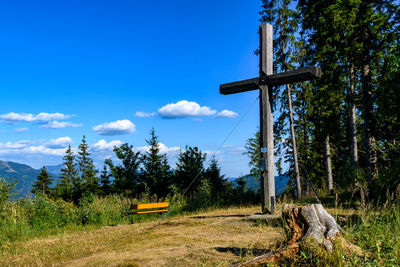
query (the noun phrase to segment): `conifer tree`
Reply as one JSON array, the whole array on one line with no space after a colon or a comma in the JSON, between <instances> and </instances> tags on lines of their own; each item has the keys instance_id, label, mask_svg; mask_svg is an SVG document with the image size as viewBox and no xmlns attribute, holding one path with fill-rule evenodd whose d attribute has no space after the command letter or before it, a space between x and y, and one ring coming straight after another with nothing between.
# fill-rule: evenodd
<instances>
[{"instance_id":1,"label":"conifer tree","mask_svg":"<svg viewBox=\"0 0 400 267\"><path fill-rule=\"evenodd\" d=\"M116 166L111 159L106 159L105 163L109 168L112 175L114 177L113 190L118 193L124 193L128 194L132 196L139 197L145 190L144 184L141 180L139 172L140 160L140 153L133 150L133 146L127 143L123 143L120 147L116 147L112 150L115 152L116 156L122 163Z\"/></svg>"},{"instance_id":2,"label":"conifer tree","mask_svg":"<svg viewBox=\"0 0 400 267\"><path fill-rule=\"evenodd\" d=\"M206 154L204 154L196 147L186 146L184 151L178 155L178 161L176 164L174 183L182 193L186 190L188 195L193 195L193 193L197 191L200 184L204 177L205 168L204 167L204 163L206 158Z\"/></svg>"},{"instance_id":3,"label":"conifer tree","mask_svg":"<svg viewBox=\"0 0 400 267\"><path fill-rule=\"evenodd\" d=\"M161 154L160 149L160 144L157 136L156 136L154 128L150 131L150 139L146 140L149 147L149 150L142 157L142 164L143 162L142 172L143 182L145 183L146 189L151 195L155 195L158 197L164 197L170 192L169 188L172 182L171 177L172 173L169 166L166 154Z\"/></svg>"},{"instance_id":4,"label":"conifer tree","mask_svg":"<svg viewBox=\"0 0 400 267\"><path fill-rule=\"evenodd\" d=\"M378 170L377 166L376 115L376 89L382 74L382 59L395 39L393 34L395 21L394 16L399 13L398 6L388 1L357 1L349 0L340 2L334 1L306 1L300 0L298 5L302 18L302 28L307 38L306 42L308 58L311 64L319 63L324 73L323 77L318 81L312 104L313 114L312 118L315 123L316 133L320 142L325 142L325 147L333 147L332 159L338 163L332 166L338 170L348 167L350 161L357 170L358 160L356 139L354 106L356 91L361 92L362 99L360 108L363 116L363 126L360 130L364 138L365 164L368 179L371 180L377 177ZM338 129L343 128L344 105L350 114L350 130L347 138ZM345 146L350 146L351 156L351 161L344 157ZM329 145L332 141L336 142L333 146ZM341 174L349 172L344 169ZM324 153L328 159L329 153Z\"/></svg>"},{"instance_id":5,"label":"conifer tree","mask_svg":"<svg viewBox=\"0 0 400 267\"><path fill-rule=\"evenodd\" d=\"M67 149L63 158L63 165L56 187L56 192L58 196L68 201L72 200L73 196L74 186L78 177L78 173L75 167L75 156L70 145L69 145Z\"/></svg>"},{"instance_id":6,"label":"conifer tree","mask_svg":"<svg viewBox=\"0 0 400 267\"><path fill-rule=\"evenodd\" d=\"M41 194L49 196L50 195L52 191L50 187L52 183L53 179L52 180L44 165L40 173L37 178L37 182L36 180L33 185L33 189L30 191L33 193L37 195L37 194Z\"/></svg>"},{"instance_id":7,"label":"conifer tree","mask_svg":"<svg viewBox=\"0 0 400 267\"><path fill-rule=\"evenodd\" d=\"M271 23L274 27L274 32L277 37L275 41L276 47L276 55L275 66L283 72L293 69L293 64L297 64L295 55L293 54L297 52L296 46L300 44L296 41L295 34L298 28L297 12L289 7L293 1L289 0L263 0L263 9L261 13L262 16L261 21ZM298 154L295 131L293 110L292 91L291 85L287 84L280 97L281 116L279 121L282 128L287 118L289 119L290 127L292 158L295 179L297 187L297 198L301 198L302 194L302 190L298 160ZM286 106L288 109L288 114L283 110ZM283 128L280 132L284 134ZM275 95L279 95L276 92Z\"/></svg>"},{"instance_id":8,"label":"conifer tree","mask_svg":"<svg viewBox=\"0 0 400 267\"><path fill-rule=\"evenodd\" d=\"M105 165L104 164L103 169L100 175L100 188L102 192L104 195L108 195L112 193L112 188L111 179L111 175L108 170L107 165Z\"/></svg>"},{"instance_id":9,"label":"conifer tree","mask_svg":"<svg viewBox=\"0 0 400 267\"><path fill-rule=\"evenodd\" d=\"M207 168L205 172L205 178L203 178L208 180L212 188L213 195L215 195L219 192L223 191L226 180L225 178L224 180L224 175L221 175L221 170L219 166L218 167L218 162L215 156L213 156L208 167Z\"/></svg>"},{"instance_id":10,"label":"conifer tree","mask_svg":"<svg viewBox=\"0 0 400 267\"><path fill-rule=\"evenodd\" d=\"M246 155L250 158L249 162L250 172L253 176L258 177L260 176L259 163L261 156L261 151L260 153L261 148L260 143L260 131L258 130L254 136L247 139L245 147L246 151L242 154Z\"/></svg>"},{"instance_id":11,"label":"conifer tree","mask_svg":"<svg viewBox=\"0 0 400 267\"><path fill-rule=\"evenodd\" d=\"M81 193L92 193L97 194L99 191L98 177L96 176L98 171L95 168L93 161L90 157L89 147L86 141L86 137L83 135L82 141L78 148L78 157L77 162L80 174L80 181L77 181L76 188L78 190L80 189ZM79 191L78 192L79 195Z\"/></svg>"}]
</instances>

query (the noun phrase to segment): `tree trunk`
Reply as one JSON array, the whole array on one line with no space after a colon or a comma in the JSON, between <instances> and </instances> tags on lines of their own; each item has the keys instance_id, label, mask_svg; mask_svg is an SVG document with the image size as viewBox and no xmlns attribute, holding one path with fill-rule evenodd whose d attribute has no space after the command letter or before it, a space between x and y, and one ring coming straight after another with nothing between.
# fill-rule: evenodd
<instances>
[{"instance_id":1,"label":"tree trunk","mask_svg":"<svg viewBox=\"0 0 400 267\"><path fill-rule=\"evenodd\" d=\"M333 184L332 169L331 161L330 144L330 139L329 134L328 134L325 139L325 163L326 175L328 186L328 190L330 194L332 194L334 190Z\"/></svg>"},{"instance_id":2,"label":"tree trunk","mask_svg":"<svg viewBox=\"0 0 400 267\"><path fill-rule=\"evenodd\" d=\"M356 117L356 113L354 101L355 89L355 82L354 67L352 64L350 71L350 82L349 103L349 112L350 112L349 116L350 132L351 154L351 158L353 167L356 172L358 172L358 149L357 134Z\"/></svg>"},{"instance_id":3,"label":"tree trunk","mask_svg":"<svg viewBox=\"0 0 400 267\"><path fill-rule=\"evenodd\" d=\"M366 159L367 179L369 182L373 179L377 178L377 170L376 165L377 161L376 146L376 142L373 130L374 127L373 122L373 101L371 66L370 47L371 43L368 29L369 25L363 25L361 30L361 34L362 40L363 45L361 54L362 58L362 74L361 78L363 95L364 123L364 139L366 150ZM368 1L361 1L360 7L361 19L365 20L368 15L368 10L372 8L372 2Z\"/></svg>"},{"instance_id":4,"label":"tree trunk","mask_svg":"<svg viewBox=\"0 0 400 267\"><path fill-rule=\"evenodd\" d=\"M286 86L288 97L289 114L290 126L292 145L292 150L294 163L296 183L297 189L297 199L300 199L302 196L302 192L300 176L298 162L298 157L296 141L296 137L294 129L294 125L292 105L292 101L291 90L290 85L286 85ZM282 49L283 59L283 71L288 71L288 65L286 57L286 49L285 51L286 44L283 40L281 44ZM283 24L282 12L281 11L279 15L280 19L280 30L281 30L280 34L282 35L284 25ZM281 2L282 1L278 0L278 5L280 11L281 9Z\"/></svg>"},{"instance_id":5,"label":"tree trunk","mask_svg":"<svg viewBox=\"0 0 400 267\"><path fill-rule=\"evenodd\" d=\"M371 78L370 67L368 63L364 63L362 72L363 94L364 119L364 140L366 148L366 159L367 177L370 182L373 179L377 178L377 167L376 169L377 159L376 142L375 137L372 133L373 106L372 99L372 93Z\"/></svg>"},{"instance_id":6,"label":"tree trunk","mask_svg":"<svg viewBox=\"0 0 400 267\"><path fill-rule=\"evenodd\" d=\"M294 128L294 124L292 107L292 103L291 90L290 85L286 85L287 89L288 97L289 112L290 128L291 132L292 148L294 162L297 191L297 197L299 200L302 196L302 191L298 161L297 148L296 141L296 137Z\"/></svg>"}]
</instances>

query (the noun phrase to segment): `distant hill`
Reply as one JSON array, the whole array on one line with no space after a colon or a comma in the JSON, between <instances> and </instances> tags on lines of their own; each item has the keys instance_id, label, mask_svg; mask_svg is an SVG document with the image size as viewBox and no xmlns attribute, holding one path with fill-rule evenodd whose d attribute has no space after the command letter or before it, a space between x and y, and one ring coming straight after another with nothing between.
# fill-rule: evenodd
<instances>
[{"instance_id":1,"label":"distant hill","mask_svg":"<svg viewBox=\"0 0 400 267\"><path fill-rule=\"evenodd\" d=\"M50 166L46 166L46 170L50 173L51 173L53 177L52 177L53 179L57 177L61 174L61 170L63 166L63 164L59 164L59 165Z\"/></svg>"},{"instance_id":2,"label":"distant hill","mask_svg":"<svg viewBox=\"0 0 400 267\"><path fill-rule=\"evenodd\" d=\"M252 175L246 175L238 178L227 178L229 179L227 180L232 182L234 187L237 186L237 181L242 178L245 180L246 184L247 187L255 192L258 188L260 183L259 177L256 177ZM289 181L289 176L275 176L276 195L279 195L284 192L285 189Z\"/></svg>"},{"instance_id":3,"label":"distant hill","mask_svg":"<svg viewBox=\"0 0 400 267\"><path fill-rule=\"evenodd\" d=\"M31 167L27 165L14 162L9 162L0 160L0 177L4 178L8 181L13 180L17 182L15 191L16 195L14 198L27 197L31 195L30 190L32 189L32 185L35 180L40 172L40 170ZM56 182L61 169L62 165L57 165L55 166L46 166L46 168L54 180Z\"/></svg>"}]
</instances>

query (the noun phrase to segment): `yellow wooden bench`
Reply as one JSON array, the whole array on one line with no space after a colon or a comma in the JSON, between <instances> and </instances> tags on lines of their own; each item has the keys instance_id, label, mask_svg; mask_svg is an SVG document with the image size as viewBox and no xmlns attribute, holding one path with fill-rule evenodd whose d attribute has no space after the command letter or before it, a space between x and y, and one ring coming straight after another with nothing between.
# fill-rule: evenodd
<instances>
[{"instance_id":1,"label":"yellow wooden bench","mask_svg":"<svg viewBox=\"0 0 400 267\"><path fill-rule=\"evenodd\" d=\"M170 202L161 202L159 203L152 203L132 204L130 208L131 209L128 209L122 210L121 215L121 223L124 215L125 216L139 214L162 213L168 211L169 203Z\"/></svg>"},{"instance_id":2,"label":"yellow wooden bench","mask_svg":"<svg viewBox=\"0 0 400 267\"><path fill-rule=\"evenodd\" d=\"M135 204L131 206L131 214L138 214L157 213L166 212L169 210L167 209L169 206L169 202L163 202L159 203L151 203Z\"/></svg>"}]
</instances>

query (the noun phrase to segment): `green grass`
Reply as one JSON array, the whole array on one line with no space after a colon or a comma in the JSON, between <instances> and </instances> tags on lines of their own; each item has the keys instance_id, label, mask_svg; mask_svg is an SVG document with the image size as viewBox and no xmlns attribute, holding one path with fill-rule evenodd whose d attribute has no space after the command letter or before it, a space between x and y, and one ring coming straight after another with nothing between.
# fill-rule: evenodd
<instances>
[{"instance_id":1,"label":"green grass","mask_svg":"<svg viewBox=\"0 0 400 267\"><path fill-rule=\"evenodd\" d=\"M131 203L150 202L150 199L134 200L115 195L104 197L89 197L82 200L78 206L61 200L54 200L43 197L37 197L32 199L4 202L0 207L0 250L9 249L13 242L30 240L36 237L44 237L66 232L96 229L105 226L143 222L156 220L167 215L163 214L135 215L121 218L121 210L129 208ZM330 265L347 266L400 266L400 201L394 200L376 208L363 209L359 206L345 209L338 208L337 204L333 205L331 197L327 206L332 206L327 210L338 219L340 214L346 221L337 220L346 232L345 238L365 251L366 255L362 257L347 254L339 249L335 249L334 253L328 254L322 250L302 243L301 254L285 259L284 263L289 265L322 266ZM201 211L211 211L224 205L201 199L186 199L182 198L177 203L175 199L167 199L174 207L168 216L177 218L183 215Z\"/></svg>"},{"instance_id":2,"label":"green grass","mask_svg":"<svg viewBox=\"0 0 400 267\"><path fill-rule=\"evenodd\" d=\"M39 196L29 199L20 199L16 201L3 201L0 205L0 250L4 244L11 242L28 240L34 237L40 237L62 232L66 229L79 228L88 226L93 227L111 226L122 224L129 224L156 220L160 218L181 216L195 212L205 211L228 206L226 203L215 202L211 201L211 196L203 194L199 194L193 198L180 198L176 196L162 200L170 203L170 212L162 214L145 214L125 216L121 216L123 210L128 210L132 203L142 203L155 202L150 197L145 196L141 199L131 199L118 195L111 195L103 197L95 196L89 196L80 200L78 205L58 199L56 200L48 198L44 196Z\"/></svg>"},{"instance_id":3,"label":"green grass","mask_svg":"<svg viewBox=\"0 0 400 267\"><path fill-rule=\"evenodd\" d=\"M64 231L66 229L77 228L89 226L101 227L102 226L124 224L153 220L161 216L157 214L125 217L121 218L121 210L129 208L131 203L139 201L126 198L116 195L104 197L90 197L83 199L78 206L70 202L66 202L62 200L55 200L40 196L28 200L20 199L18 201L4 202L0 207L0 249L5 243L26 240L34 237L50 235Z\"/></svg>"}]
</instances>

